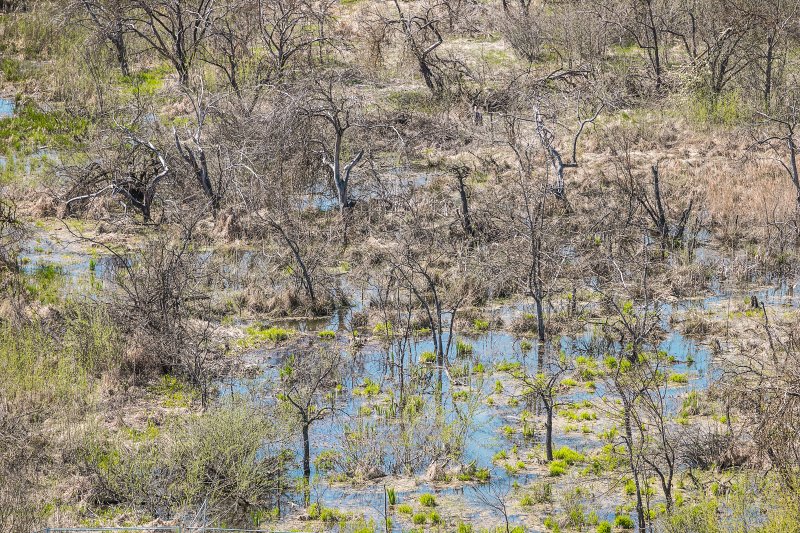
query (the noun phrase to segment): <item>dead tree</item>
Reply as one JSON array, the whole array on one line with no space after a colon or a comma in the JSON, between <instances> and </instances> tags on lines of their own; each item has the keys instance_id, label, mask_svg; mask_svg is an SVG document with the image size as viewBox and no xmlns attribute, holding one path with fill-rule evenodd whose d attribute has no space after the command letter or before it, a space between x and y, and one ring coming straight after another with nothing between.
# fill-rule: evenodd
<instances>
[{"instance_id":1,"label":"dead tree","mask_svg":"<svg viewBox=\"0 0 800 533\"><path fill-rule=\"evenodd\" d=\"M460 212L462 227L466 235L471 238L476 237L476 231L471 218L469 208L469 201L467 187L465 182L469 174L469 168L465 166L455 166L452 169L456 179L460 202Z\"/></svg>"},{"instance_id":2,"label":"dead tree","mask_svg":"<svg viewBox=\"0 0 800 533\"><path fill-rule=\"evenodd\" d=\"M191 145L180 139L177 128L173 127L173 135L176 147L181 157L189 167L193 176L210 204L213 216L216 217L219 210L222 193L221 188L221 179L222 171L218 172L218 177L216 181L212 180L207 158L201 140L202 134L210 104L206 101L204 89L201 85L197 92L193 94L187 93L193 106L196 122L196 126L191 135Z\"/></svg>"},{"instance_id":3,"label":"dead tree","mask_svg":"<svg viewBox=\"0 0 800 533\"><path fill-rule=\"evenodd\" d=\"M673 225L668 221L662 197L659 167L659 162L651 166L651 170L653 183L653 197L651 201L646 195L637 195L636 198L645 210L654 224L663 241L668 238L678 241L681 241L694 204L694 198L690 198L689 203L677 219Z\"/></svg>"},{"instance_id":4,"label":"dead tree","mask_svg":"<svg viewBox=\"0 0 800 533\"><path fill-rule=\"evenodd\" d=\"M795 190L797 208L800 209L800 170L798 166L798 147L796 135L800 119L800 114L797 107L793 103L781 114L768 115L764 113L757 113L769 127L756 141L753 147L767 147L774 155L774 159L778 161L790 178Z\"/></svg>"},{"instance_id":5,"label":"dead tree","mask_svg":"<svg viewBox=\"0 0 800 533\"><path fill-rule=\"evenodd\" d=\"M556 136L553 130L546 125L544 116L538 106L534 106L533 120L536 127L536 133L543 149L545 151L547 160L555 175L555 183L552 189L558 199L565 200L564 170L568 168L578 168L577 152L579 139L586 126L594 123L604 108L601 104L591 117L584 119L579 119L580 123L578 129L572 138L571 147L571 160L565 162L561 152L556 145Z\"/></svg>"},{"instance_id":6,"label":"dead tree","mask_svg":"<svg viewBox=\"0 0 800 533\"><path fill-rule=\"evenodd\" d=\"M131 30L129 16L131 7L126 0L80 0L80 5L87 13L92 26L101 37L111 43L114 48L122 76L129 76L130 72L126 40L126 36Z\"/></svg>"},{"instance_id":7,"label":"dead tree","mask_svg":"<svg viewBox=\"0 0 800 533\"><path fill-rule=\"evenodd\" d=\"M354 201L349 195L349 189L351 174L356 165L360 162L364 154L363 149L354 154L347 163L343 162L344 152L344 142L347 132L356 124L352 121L351 116L354 110L354 106L348 99L336 96L334 80L318 83L312 106L305 112L311 117L320 119L332 129L333 143L328 140L321 139L317 141L322 148L322 157L324 164L330 168L340 210L342 214L354 205Z\"/></svg>"},{"instance_id":8,"label":"dead tree","mask_svg":"<svg viewBox=\"0 0 800 533\"><path fill-rule=\"evenodd\" d=\"M563 391L562 382L573 369L572 363L564 356L560 356L551 361L543 361L547 357L546 348L543 344L538 355L541 365L541 371L534 374L523 372L519 378L525 389L525 395L529 397L529 404L539 400L545 411L545 452L547 461L553 461L553 441L554 415L563 401L560 396Z\"/></svg>"},{"instance_id":9,"label":"dead tree","mask_svg":"<svg viewBox=\"0 0 800 533\"><path fill-rule=\"evenodd\" d=\"M317 351L303 351L289 358L281 369L278 399L290 408L291 412L296 415L300 425L303 445L302 465L303 469L305 504L310 505L311 455L310 425L335 412L334 395L324 395L335 387L341 360L341 351L337 349Z\"/></svg>"},{"instance_id":10,"label":"dead tree","mask_svg":"<svg viewBox=\"0 0 800 533\"><path fill-rule=\"evenodd\" d=\"M169 61L177 73L181 84L188 85L191 68L201 49L202 44L207 37L216 18L222 16L222 7L217 5L214 0L133 0L139 14L132 25L133 31L149 44L152 49L165 60Z\"/></svg>"},{"instance_id":11,"label":"dead tree","mask_svg":"<svg viewBox=\"0 0 800 533\"><path fill-rule=\"evenodd\" d=\"M406 14L401 7L398 0L394 0L394 4L398 18L389 22L399 25L405 38L407 47L414 58L425 83L428 88L435 97L441 95L445 89L444 76L438 64L438 59L435 52L443 43L443 38L438 28L438 22L433 7L427 8L423 14L419 15Z\"/></svg>"},{"instance_id":12,"label":"dead tree","mask_svg":"<svg viewBox=\"0 0 800 533\"><path fill-rule=\"evenodd\" d=\"M170 173L171 169L163 152L150 141L139 138L131 132L124 134L124 141L131 145L121 151L120 160L95 161L79 171L76 184L72 191L89 191L76 194L70 194L65 202L66 212L70 213L74 205L105 195L120 196L132 207L141 214L144 223L152 223L152 211L159 185Z\"/></svg>"}]
</instances>

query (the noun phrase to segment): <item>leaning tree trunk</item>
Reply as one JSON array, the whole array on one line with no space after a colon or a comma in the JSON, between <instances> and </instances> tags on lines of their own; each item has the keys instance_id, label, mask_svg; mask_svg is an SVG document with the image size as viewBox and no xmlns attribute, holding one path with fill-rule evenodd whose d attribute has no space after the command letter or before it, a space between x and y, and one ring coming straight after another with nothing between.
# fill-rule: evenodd
<instances>
[{"instance_id":1,"label":"leaning tree trunk","mask_svg":"<svg viewBox=\"0 0 800 533\"><path fill-rule=\"evenodd\" d=\"M124 34L122 30L121 26L118 22L113 32L109 35L109 39L115 48L117 59L122 75L126 77L130 75L130 71L128 61L127 49L124 38Z\"/></svg>"}]
</instances>

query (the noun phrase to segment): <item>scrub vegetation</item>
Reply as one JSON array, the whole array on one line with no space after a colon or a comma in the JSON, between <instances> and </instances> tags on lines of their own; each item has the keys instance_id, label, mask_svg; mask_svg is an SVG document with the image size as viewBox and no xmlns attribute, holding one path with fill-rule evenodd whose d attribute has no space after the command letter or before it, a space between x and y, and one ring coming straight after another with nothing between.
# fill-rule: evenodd
<instances>
[{"instance_id":1,"label":"scrub vegetation","mask_svg":"<svg viewBox=\"0 0 800 533\"><path fill-rule=\"evenodd\" d=\"M795 294L800 236L799 124L800 0L0 0L0 532L19 533L58 527L145 526L233 527L267 531L520 533L529 532L800 532L800 300Z\"/></svg>"}]
</instances>

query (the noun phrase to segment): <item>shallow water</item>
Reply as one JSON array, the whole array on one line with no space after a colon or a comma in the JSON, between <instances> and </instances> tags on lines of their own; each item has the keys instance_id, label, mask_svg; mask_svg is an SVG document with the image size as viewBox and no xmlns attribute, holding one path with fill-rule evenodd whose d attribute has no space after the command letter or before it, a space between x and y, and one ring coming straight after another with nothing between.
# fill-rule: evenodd
<instances>
[{"instance_id":1,"label":"shallow water","mask_svg":"<svg viewBox=\"0 0 800 533\"><path fill-rule=\"evenodd\" d=\"M416 482L388 477L359 488L318 481L312 491L322 505L365 515L379 522L382 518L384 499L383 484L397 485L400 501L409 502L430 491L443 499L457 495L461 508L460 515L464 521L485 521L488 511L478 492L515 483L524 486L539 479L531 462L526 460L526 468L515 473L493 464L492 459L497 452L518 445L522 453L541 440L541 419L537 420L536 441L526 440L517 432L510 438L503 433L504 425L519 429L523 405L511 406L499 401L492 406L480 401L466 437L461 464L475 462L478 467L489 467L492 479L488 485L455 487L426 482L421 479L427 466L423 464L413 472ZM396 438L396 427L380 414L360 415L361 407L371 401L350 393L367 378L382 385L379 398L385 398L385 391L398 388L387 363L392 353L392 348L373 341L353 356L348 354L341 404L344 414L324 419L311 427L312 459L322 450L338 450L347 424L363 423L374 426L376 440L384 444ZM682 397L692 390L704 390L719 373L706 346L683 335L671 327L669 319L673 313L693 309L724 309L744 301L745 293L726 293L721 291L707 297L683 300L660 307L662 326L667 333L659 348L676 358L670 371L689 374L689 384L672 386L668 391L668 404L675 413L680 407ZM535 372L541 359L537 345L524 354L520 346L521 337L506 331L488 331L483 333L455 336L473 345L473 355L468 358L471 364L480 362L488 371L481 379L473 377L468 384L472 393L485 399L494 389L497 380L507 389L515 387L509 374L489 370L502 361L520 362L531 372ZM113 267L110 258L93 256L84 248L66 238L58 238L45 231L36 231L21 254L24 270L31 272L43 265L58 265L70 280L80 280L91 274L100 278ZM245 352L243 357L260 362L264 372L254 380L230 379L219 384L220 394L263 392L273 383L288 350L263 347ZM344 350L353 312L363 310L370 297L369 291L351 299L354 307L340 309L330 317L310 320L284 321L280 324L311 334L321 330L340 331L334 345ZM592 433L554 431L554 447L567 446L580 452L600 447L597 422L588 421ZM783 283L751 293L767 304L800 307L800 298L794 297L794 285ZM446 372L443 376L442 404L447 422L455 419L457 407L463 407L463 402L453 402L452 391L465 389L464 385L450 383ZM238 252L231 256L223 271L234 279L249 269L254 253ZM561 337L559 348L571 356L582 354L591 338L591 330L574 337ZM561 397L566 403L601 399L605 394L602 383L598 381L596 390L590 391L579 385ZM528 303L496 306L487 313L508 323L519 314L531 310ZM415 362L423 351L432 351L432 341L426 337L411 343L408 356ZM591 507L603 518L613 517L616 502L594 501ZM388 453L380 467L387 472L391 472L394 458ZM359 292L344 283L342 289L353 296ZM301 478L298 456L298 467L290 474ZM451 354L450 363L465 362ZM428 389L426 404L434 401ZM400 524L395 520L394 531L400 531ZM513 515L512 520L522 520L522 515ZM295 449L301 449L299 438ZM275 402L269 397L261 401Z\"/></svg>"},{"instance_id":2,"label":"shallow water","mask_svg":"<svg viewBox=\"0 0 800 533\"><path fill-rule=\"evenodd\" d=\"M738 304L746 295L719 292L708 297L689 299L663 305L660 310L662 326L667 333L658 348L673 356L676 361L670 368L671 372L688 374L688 384L670 386L667 392L667 407L675 414L680 409L682 398L692 390L703 391L719 374L719 369L715 367L708 347L672 328L669 320L673 312L724 306L728 301ZM519 414L524 406L482 405L477 411L465 444L462 463L476 462L477 466L491 468L491 486L503 486L515 483L524 486L538 479L537 474L527 469L511 474L505 468L493 465L492 458L500 450L507 450L516 444L522 449L532 445L518 434L509 440L501 430L506 425L519 428ZM322 505L362 513L378 522L383 514L383 482L391 487L396 480L388 478L356 488L320 481L315 489ZM472 363L481 362L487 369L501 361L519 362L534 371L540 357L536 346L528 353L522 353L520 346L521 337L505 331L489 331L481 334L456 337L468 341L473 347ZM364 400L351 395L344 402L345 415L324 420L311 427L312 454L339 447L344 424L353 420L367 420L378 427L378 438L393 439L392 426L376 415L365 417L358 414ZM413 488L396 491L400 500L407 502L415 500L424 492L431 492L439 496L458 495L464 508L460 514L464 520L485 520L487 511L476 491L487 491L487 486L445 487L421 480L425 470L424 466L413 473L418 480ZM390 349L376 345L367 345L358 357L358 363L345 381L348 391L360 384L366 377L388 388L395 384L387 377L387 359ZM553 447L566 446L581 452L597 448L601 445L596 435L575 431L566 433L555 430ZM777 304L800 307L800 299L794 297L793 285L784 284L750 292L769 305ZM346 329L353 310L343 310L325 320L293 322L293 326L305 332ZM562 397L566 403L597 399L607 394L600 381L592 393L579 385ZM580 354L591 337L591 331L577 337L561 337L560 349L573 356ZM491 393L497 380L510 384L511 378L505 373L488 373L481 383L472 382L473 392L479 390L483 397ZM454 416L451 390L464 388L451 383L444 374L443 405L449 421ZM503 317L506 322L527 309L525 303L495 308L490 314ZM603 519L613 519L616 502L596 501L591 506ZM432 350L432 340L420 339L411 346L412 359L416 360L421 352ZM261 379L272 380L282 359L273 358ZM238 382L235 387L240 390L248 389L244 383ZM536 440L541 440L538 420ZM292 474L300 478L301 472L298 468ZM402 530L395 520L395 531ZM451 363L460 361L451 355Z\"/></svg>"},{"instance_id":3,"label":"shallow water","mask_svg":"<svg viewBox=\"0 0 800 533\"><path fill-rule=\"evenodd\" d=\"M14 115L16 105L14 101L9 99L4 98L0 98L0 119L12 116Z\"/></svg>"}]
</instances>

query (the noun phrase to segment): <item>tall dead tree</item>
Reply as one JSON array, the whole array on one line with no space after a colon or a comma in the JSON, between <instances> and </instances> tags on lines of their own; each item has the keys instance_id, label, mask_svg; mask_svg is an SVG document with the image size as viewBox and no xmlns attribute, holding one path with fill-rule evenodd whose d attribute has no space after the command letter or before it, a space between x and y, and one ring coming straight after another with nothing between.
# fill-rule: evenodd
<instances>
[{"instance_id":1,"label":"tall dead tree","mask_svg":"<svg viewBox=\"0 0 800 533\"><path fill-rule=\"evenodd\" d=\"M353 102L336 94L336 82L332 79L317 84L311 106L306 112L311 117L320 119L330 128L333 140L321 138L316 141L322 148L322 156L324 164L330 168L340 211L343 213L354 205L354 201L349 195L350 178L353 170L361 160L364 154L364 150L359 150L347 160L345 153L345 137L348 131L356 125L351 119L355 108Z\"/></svg>"},{"instance_id":2,"label":"tall dead tree","mask_svg":"<svg viewBox=\"0 0 800 533\"><path fill-rule=\"evenodd\" d=\"M222 170L218 171L216 181L212 178L206 154L201 137L209 109L212 103L208 102L204 88L201 84L197 91L192 93L185 91L192 104L195 117L195 127L191 134L190 143L181 140L177 128L173 127L173 135L176 147L181 157L190 169L192 175L210 204L212 214L216 217L219 210L222 193Z\"/></svg>"}]
</instances>

